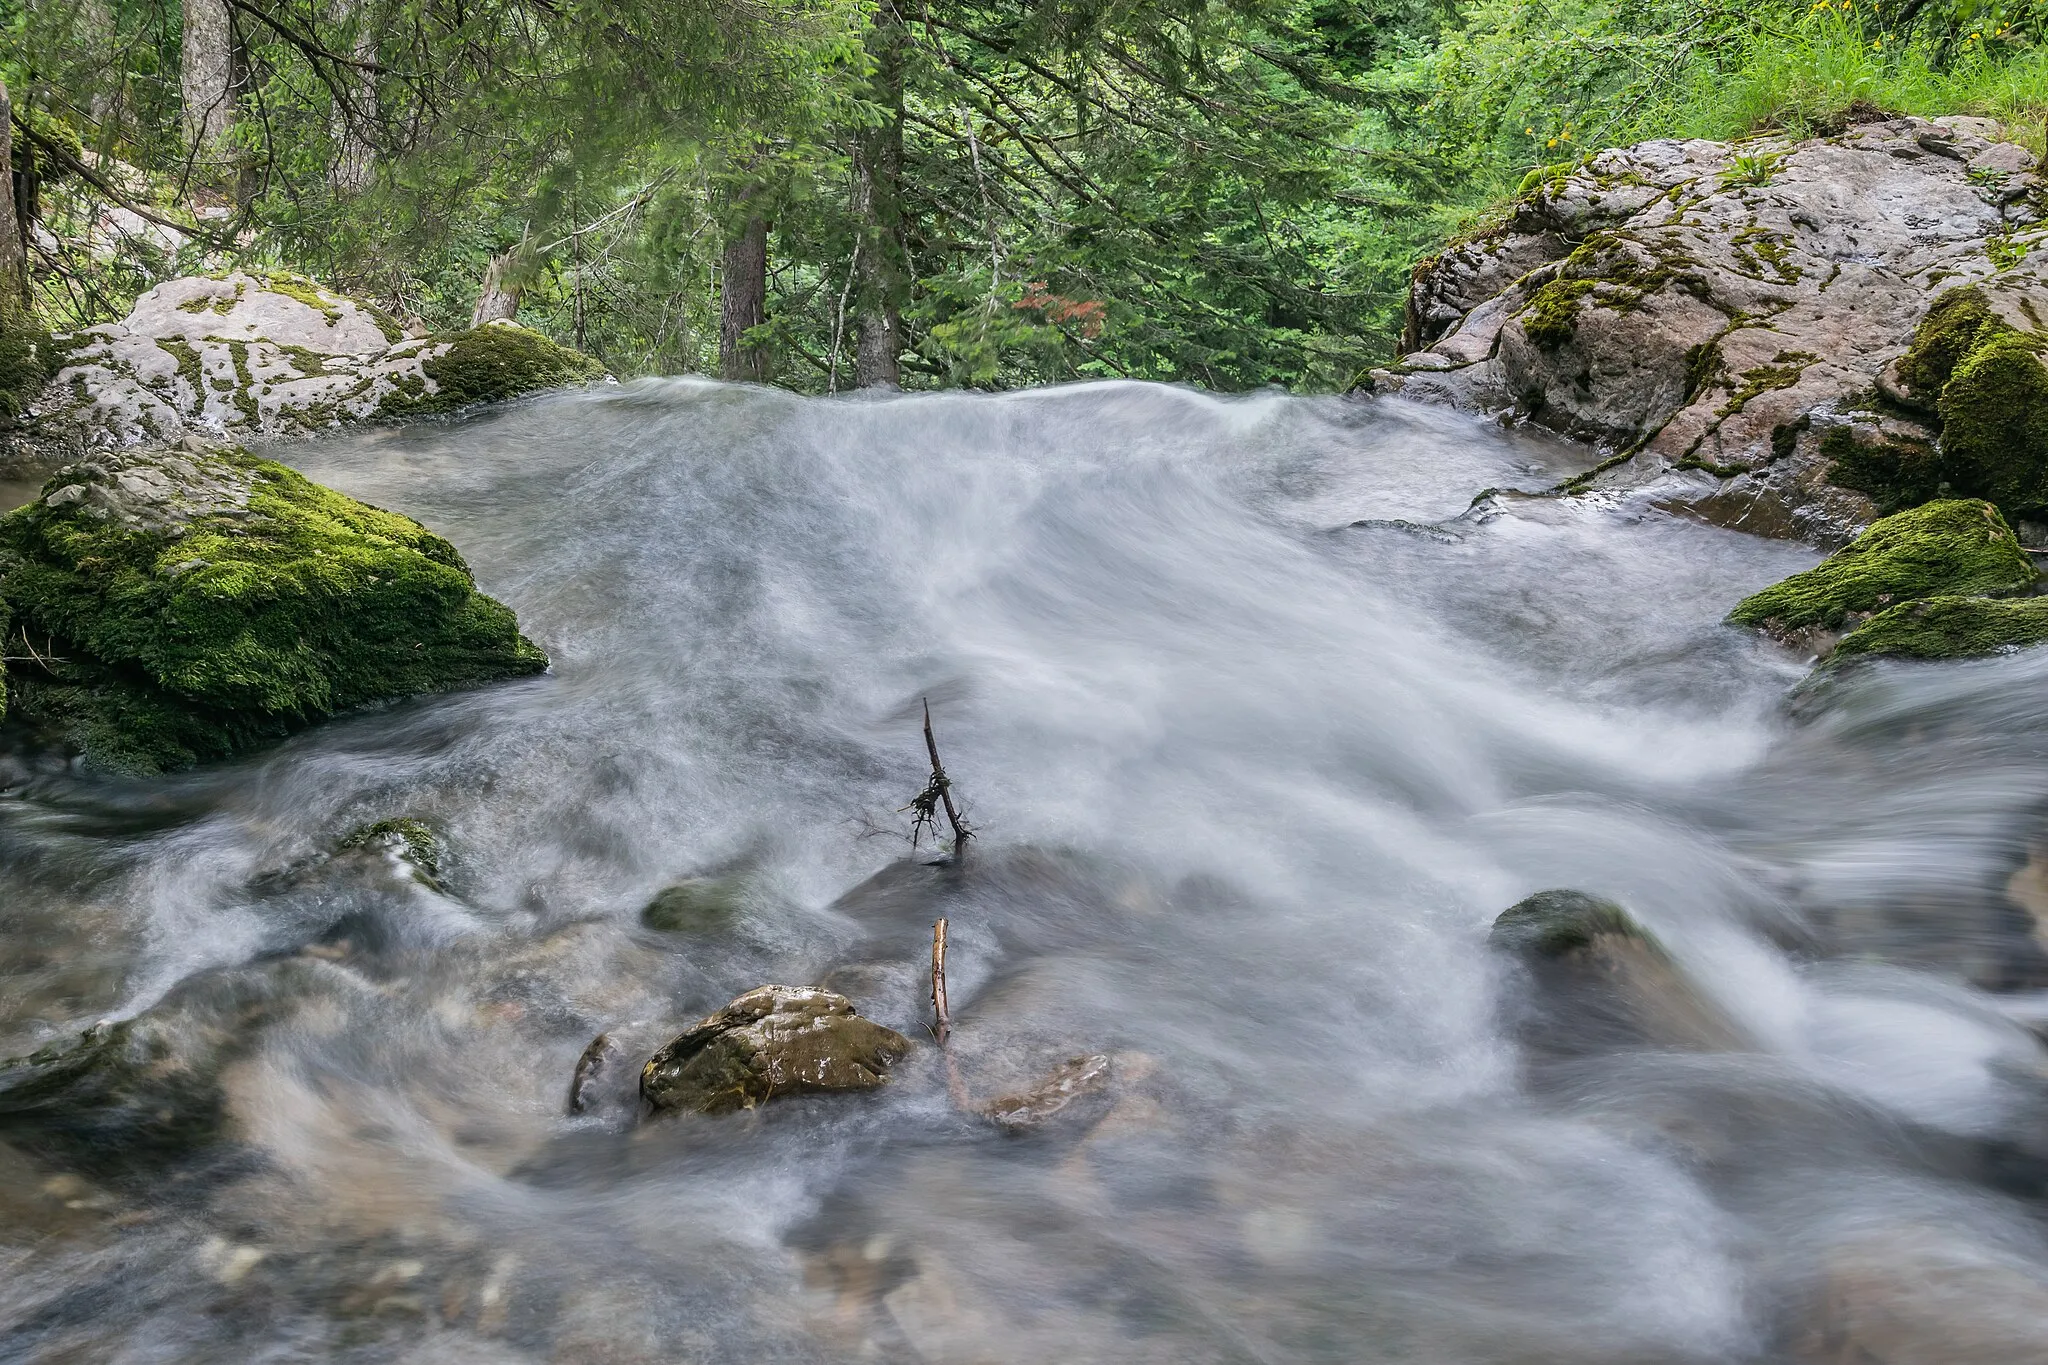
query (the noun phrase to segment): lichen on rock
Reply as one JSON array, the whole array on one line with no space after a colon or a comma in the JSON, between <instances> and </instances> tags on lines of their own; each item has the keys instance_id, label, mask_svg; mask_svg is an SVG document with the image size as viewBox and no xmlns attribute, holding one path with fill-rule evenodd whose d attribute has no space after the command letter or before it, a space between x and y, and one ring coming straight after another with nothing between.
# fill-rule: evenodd
<instances>
[{"instance_id":1,"label":"lichen on rock","mask_svg":"<svg viewBox=\"0 0 2048 1365\"><path fill-rule=\"evenodd\" d=\"M45 666L15 669L12 713L59 735L99 768L148 773L227 756L364 703L468 686L544 670L547 657L519 633L511 610L480 593L455 547L409 518L369 506L312 483L285 466L230 450L112 454L70 465L51 480L40 500L0 520L0 595L13 605L17 630L42 643Z\"/></svg>"},{"instance_id":2,"label":"lichen on rock","mask_svg":"<svg viewBox=\"0 0 2048 1365\"><path fill-rule=\"evenodd\" d=\"M1838 630L1902 603L1931 596L2003 596L2023 591L2035 582L2036 570L1997 508L1982 500L1954 499L1929 503L1876 521L1853 542L1815 567L1743 599L1728 619L1787 638L1811 629Z\"/></svg>"},{"instance_id":3,"label":"lichen on rock","mask_svg":"<svg viewBox=\"0 0 2048 1365\"><path fill-rule=\"evenodd\" d=\"M884 1084L890 1067L909 1050L908 1038L858 1015L846 997L819 988L769 985L749 991L673 1040L645 1063L640 1080L641 1096L657 1111L686 1110L715 1115L753 1107L787 1094L867 1090Z\"/></svg>"},{"instance_id":4,"label":"lichen on rock","mask_svg":"<svg viewBox=\"0 0 2048 1365\"><path fill-rule=\"evenodd\" d=\"M175 440L189 432L238 437L306 434L348 422L443 412L605 377L602 364L512 323L410 338L381 310L296 276L237 271L168 281L145 293L122 322L87 329L55 343L63 362L29 410L34 435L46 448L75 451Z\"/></svg>"}]
</instances>

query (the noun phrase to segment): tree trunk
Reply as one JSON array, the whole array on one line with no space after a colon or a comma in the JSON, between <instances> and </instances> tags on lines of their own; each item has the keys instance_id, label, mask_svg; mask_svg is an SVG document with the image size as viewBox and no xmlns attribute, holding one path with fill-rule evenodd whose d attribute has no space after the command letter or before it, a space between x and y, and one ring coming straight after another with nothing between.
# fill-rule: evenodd
<instances>
[{"instance_id":1,"label":"tree trunk","mask_svg":"<svg viewBox=\"0 0 2048 1365\"><path fill-rule=\"evenodd\" d=\"M202 160L210 156L225 138L232 120L232 39L229 7L225 0L183 0L183 33L180 71L186 138Z\"/></svg>"},{"instance_id":2,"label":"tree trunk","mask_svg":"<svg viewBox=\"0 0 2048 1365\"><path fill-rule=\"evenodd\" d=\"M882 0L868 41L876 62L875 101L891 112L881 125L860 129L855 139L852 211L863 242L858 261L856 379L861 387L899 385L902 342L900 311L908 285L901 215L904 31L893 0Z\"/></svg>"},{"instance_id":3,"label":"tree trunk","mask_svg":"<svg viewBox=\"0 0 2048 1365\"><path fill-rule=\"evenodd\" d=\"M478 300L473 311L471 327L478 327L494 321L510 321L515 318L520 301L521 287L510 279L521 247L515 246L495 256L490 261Z\"/></svg>"},{"instance_id":4,"label":"tree trunk","mask_svg":"<svg viewBox=\"0 0 2048 1365\"><path fill-rule=\"evenodd\" d=\"M15 194L11 125L11 106L5 82L0 80L0 308L9 307L17 299L26 301L27 295L25 236L23 232Z\"/></svg>"},{"instance_id":5,"label":"tree trunk","mask_svg":"<svg viewBox=\"0 0 2048 1365\"><path fill-rule=\"evenodd\" d=\"M358 193L370 184L375 168L375 148L367 133L375 114L377 95L376 73L357 67L342 67L337 78L347 102L337 100L331 116L331 128L336 148L335 159L330 171L330 186L339 197ZM352 30L351 56L358 62L374 62L377 49L375 32L363 14L361 0L333 0L328 12L340 30Z\"/></svg>"},{"instance_id":6,"label":"tree trunk","mask_svg":"<svg viewBox=\"0 0 2048 1365\"><path fill-rule=\"evenodd\" d=\"M767 221L757 214L749 214L740 230L728 238L724 249L721 274L720 374L727 381L765 383L769 376L769 358L766 347L744 342L745 332L766 322ZM759 188L751 185L742 194L743 200Z\"/></svg>"}]
</instances>

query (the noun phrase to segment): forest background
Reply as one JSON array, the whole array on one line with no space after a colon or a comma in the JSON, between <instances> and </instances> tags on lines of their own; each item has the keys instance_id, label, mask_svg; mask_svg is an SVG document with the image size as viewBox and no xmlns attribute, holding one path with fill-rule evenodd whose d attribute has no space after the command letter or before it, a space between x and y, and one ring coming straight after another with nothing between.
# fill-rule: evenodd
<instances>
[{"instance_id":1,"label":"forest background","mask_svg":"<svg viewBox=\"0 0 2048 1365\"><path fill-rule=\"evenodd\" d=\"M2042 152L2048 73L2037 0L1087 0L0 0L0 74L7 91L12 224L0 216L0 309L59 331L117 318L155 280L231 266L298 272L434 329L510 317L597 356L617 374L704 372L818 392L874 384L1001 387L1119 375L1240 388L1344 389L1393 352L1414 263L1493 216L1544 167L1647 137L1828 131L1854 110L1989 114Z\"/></svg>"}]
</instances>

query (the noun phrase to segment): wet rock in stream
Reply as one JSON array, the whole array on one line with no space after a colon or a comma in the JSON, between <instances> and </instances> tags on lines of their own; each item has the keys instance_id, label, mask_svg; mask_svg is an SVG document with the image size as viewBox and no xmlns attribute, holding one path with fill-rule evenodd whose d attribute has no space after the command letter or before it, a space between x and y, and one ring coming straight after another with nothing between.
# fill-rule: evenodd
<instances>
[{"instance_id":1,"label":"wet rock in stream","mask_svg":"<svg viewBox=\"0 0 2048 1365\"><path fill-rule=\"evenodd\" d=\"M1655 938L1617 903L1572 890L1546 890L1526 898L1498 916L1490 936L1493 944L1522 962L1536 987L1518 1031L1531 1051L1546 1058L1572 1057L1631 1046L1712 1051L1750 1047L1741 1029L1698 991Z\"/></svg>"},{"instance_id":2,"label":"wet rock in stream","mask_svg":"<svg viewBox=\"0 0 2048 1365\"><path fill-rule=\"evenodd\" d=\"M859 1016L847 998L818 988L767 985L746 993L675 1039L647 1062L641 1074L641 1094L656 1111L684 1110L715 1114L753 1107L780 1096L801 1093L869 1090L885 1084L890 1067L910 1050L907 1037Z\"/></svg>"}]
</instances>

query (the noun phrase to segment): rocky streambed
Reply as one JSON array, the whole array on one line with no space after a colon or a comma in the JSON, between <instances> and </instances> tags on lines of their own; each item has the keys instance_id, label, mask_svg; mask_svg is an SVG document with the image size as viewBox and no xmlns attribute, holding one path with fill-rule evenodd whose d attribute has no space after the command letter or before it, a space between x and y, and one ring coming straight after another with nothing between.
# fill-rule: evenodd
<instances>
[{"instance_id":1,"label":"rocky streambed","mask_svg":"<svg viewBox=\"0 0 2048 1365\"><path fill-rule=\"evenodd\" d=\"M0 738L0 1287L0 1359L1299 1361L1940 1363L2032 1360L2048 1303L2048 733L2032 426L2034 172L1989 124L1873 122L1809 144L1651 144L1538 176L1509 219L1418 273L1411 352L1372 401L1213 397L1147 385L822 401L681 380L592 389L416 426L365 425L253 453L227 440L325 426L334 393L455 392L431 347L390 340L278 379L250 412L233 385L276 359L211 322L275 293L333 330L382 324L298 285L195 284L220 383L83 368L99 434L0 529L11 713ZM963 859L909 841L929 707L976 838ZM169 450L119 425L138 384L182 425ZM934 921L949 924L950 1034L932 1014Z\"/></svg>"}]
</instances>

